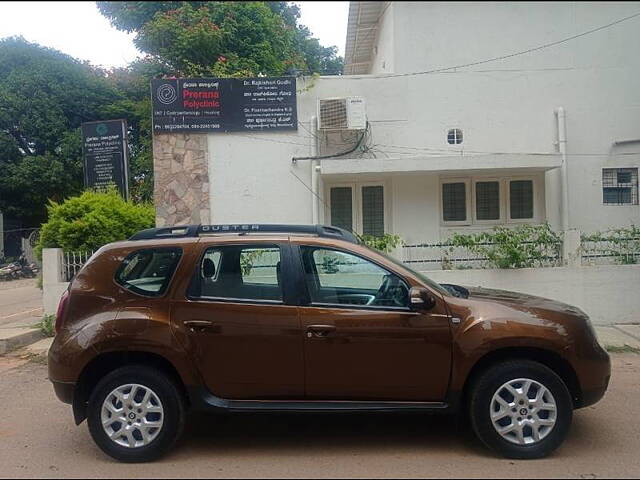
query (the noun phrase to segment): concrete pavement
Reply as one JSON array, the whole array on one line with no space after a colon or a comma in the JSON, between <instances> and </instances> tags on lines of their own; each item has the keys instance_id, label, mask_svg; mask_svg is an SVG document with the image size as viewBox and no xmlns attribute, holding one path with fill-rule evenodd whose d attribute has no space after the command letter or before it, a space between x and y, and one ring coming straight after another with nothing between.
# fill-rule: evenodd
<instances>
[{"instance_id":1,"label":"concrete pavement","mask_svg":"<svg viewBox=\"0 0 640 480\"><path fill-rule=\"evenodd\" d=\"M20 321L27 323L33 323L39 321L42 316L42 291L36 287L36 279L19 279L21 280L5 281L0 282L0 326L3 325Z\"/></svg>"},{"instance_id":2,"label":"concrete pavement","mask_svg":"<svg viewBox=\"0 0 640 480\"><path fill-rule=\"evenodd\" d=\"M604 399L595 406L576 411L571 431L564 445L549 458L532 461L507 460L496 456L480 445L468 428L456 428L451 418L416 415L343 414L339 415L262 415L190 416L183 438L170 454L157 462L146 464L120 464L107 457L94 445L85 423L75 427L70 407L57 401L47 377L46 366L39 362L16 362L14 357L0 357L0 403L5 414L0 416L0 477L127 478L200 478L204 477L263 478L285 477L289 478L332 477L369 478L443 477L450 478L496 477L507 478L567 478L638 477L640 473L640 437L637 432L640 404L636 399L640 382L640 354L613 354L613 373L610 388Z\"/></svg>"}]
</instances>

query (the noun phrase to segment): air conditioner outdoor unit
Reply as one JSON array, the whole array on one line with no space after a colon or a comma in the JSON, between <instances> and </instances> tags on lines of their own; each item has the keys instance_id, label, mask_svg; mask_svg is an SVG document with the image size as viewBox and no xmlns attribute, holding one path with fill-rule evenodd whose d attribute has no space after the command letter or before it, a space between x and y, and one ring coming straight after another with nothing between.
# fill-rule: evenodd
<instances>
[{"instance_id":1,"label":"air conditioner outdoor unit","mask_svg":"<svg viewBox=\"0 0 640 480\"><path fill-rule=\"evenodd\" d=\"M335 98L319 99L318 104L318 128L321 130L364 130L366 127L366 117L365 100L361 97L344 97L342 98Z\"/></svg>"}]
</instances>

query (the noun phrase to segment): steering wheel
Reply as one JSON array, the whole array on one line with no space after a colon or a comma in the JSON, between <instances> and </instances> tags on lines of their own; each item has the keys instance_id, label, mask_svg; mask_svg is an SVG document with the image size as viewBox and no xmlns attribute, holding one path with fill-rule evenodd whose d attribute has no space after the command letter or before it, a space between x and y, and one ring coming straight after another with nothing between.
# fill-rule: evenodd
<instances>
[{"instance_id":1,"label":"steering wheel","mask_svg":"<svg viewBox=\"0 0 640 480\"><path fill-rule=\"evenodd\" d=\"M387 305L387 302L391 302L389 306L405 307L407 304L407 294L406 289L400 280L396 277L390 274L386 274L383 281L375 296L366 305L376 305L384 301L383 305Z\"/></svg>"}]
</instances>

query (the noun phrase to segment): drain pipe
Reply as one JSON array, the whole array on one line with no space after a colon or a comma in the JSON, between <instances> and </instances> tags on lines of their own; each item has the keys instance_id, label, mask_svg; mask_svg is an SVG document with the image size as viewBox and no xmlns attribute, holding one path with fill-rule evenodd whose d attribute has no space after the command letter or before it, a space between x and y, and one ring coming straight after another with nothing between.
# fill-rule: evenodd
<instances>
[{"instance_id":1,"label":"drain pipe","mask_svg":"<svg viewBox=\"0 0 640 480\"><path fill-rule=\"evenodd\" d=\"M568 175L567 154L566 149L567 145L566 130L566 114L563 107L558 107L555 111L557 119L558 139L558 147L562 157L561 172L562 196L562 206L561 215L562 229L566 232L569 228L569 203L568 180Z\"/></svg>"},{"instance_id":2,"label":"drain pipe","mask_svg":"<svg viewBox=\"0 0 640 480\"><path fill-rule=\"evenodd\" d=\"M313 160L310 162L311 166L311 178L312 222L315 225L320 223L319 220L319 168L320 170L319 160ZM317 116L312 116L310 120L310 126L314 135L311 144L311 157L314 157L318 155Z\"/></svg>"}]
</instances>

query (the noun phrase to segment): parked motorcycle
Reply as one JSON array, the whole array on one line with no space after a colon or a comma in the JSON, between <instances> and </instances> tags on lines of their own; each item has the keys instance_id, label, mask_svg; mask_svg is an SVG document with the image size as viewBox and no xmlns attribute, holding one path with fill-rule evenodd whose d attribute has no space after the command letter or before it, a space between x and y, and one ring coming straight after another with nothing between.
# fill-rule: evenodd
<instances>
[{"instance_id":1,"label":"parked motorcycle","mask_svg":"<svg viewBox=\"0 0 640 480\"><path fill-rule=\"evenodd\" d=\"M13 262L6 265L0 269L0 280L11 280L16 279L21 277L22 265L18 262Z\"/></svg>"},{"instance_id":2,"label":"parked motorcycle","mask_svg":"<svg viewBox=\"0 0 640 480\"><path fill-rule=\"evenodd\" d=\"M5 264L0 267L0 280L11 280L21 278L35 278L40 269L37 264L33 262L28 264L25 256L21 255L17 261Z\"/></svg>"}]
</instances>

